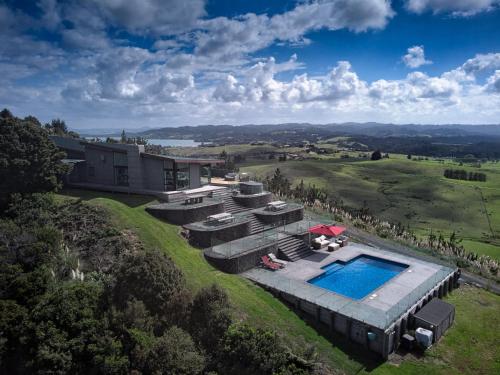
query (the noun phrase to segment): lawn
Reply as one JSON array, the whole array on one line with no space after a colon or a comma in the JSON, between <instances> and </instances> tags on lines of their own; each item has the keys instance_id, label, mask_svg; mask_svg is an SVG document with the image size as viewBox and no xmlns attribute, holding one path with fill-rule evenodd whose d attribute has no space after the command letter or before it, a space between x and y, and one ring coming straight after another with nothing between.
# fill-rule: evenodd
<instances>
[{"instance_id":1,"label":"lawn","mask_svg":"<svg viewBox=\"0 0 500 375\"><path fill-rule=\"evenodd\" d=\"M395 223L400 222L411 227L419 235L427 235L431 229L436 233L440 232L447 237L455 230L467 250L489 255L500 260L500 164L486 163L480 168L459 165L450 161L441 162L429 160L414 161L398 155L375 162L366 160L336 159L277 162L262 161L260 164L242 165L240 169L254 176L262 177L273 174L277 167L296 185L300 180L324 188L348 206L359 208L366 205L374 215ZM486 182L461 181L443 178L443 173L445 168L462 169L469 171L486 173L489 178Z\"/></svg>"},{"instance_id":2,"label":"lawn","mask_svg":"<svg viewBox=\"0 0 500 375\"><path fill-rule=\"evenodd\" d=\"M500 360L497 350L500 334L499 325L500 297L484 291L469 288L455 291L449 300L456 305L457 311L456 324L440 343L431 349L422 359L404 359L401 364L383 363L366 354L359 346L351 346L338 337L329 337L302 319L269 293L238 276L225 274L216 270L205 261L200 250L193 248L178 234L179 228L156 219L145 212L144 207L151 200L147 197L79 191L75 190L66 192L68 196L80 197L94 204L103 206L109 210L117 227L134 230L147 247L160 249L168 254L183 271L190 287L195 290L215 282L221 285L228 293L238 318L256 326L272 328L280 332L289 345L295 349L315 345L322 359L331 367L347 374L362 373L384 374L401 373L436 373L443 374L454 373L485 374L498 372Z\"/></svg>"}]
</instances>

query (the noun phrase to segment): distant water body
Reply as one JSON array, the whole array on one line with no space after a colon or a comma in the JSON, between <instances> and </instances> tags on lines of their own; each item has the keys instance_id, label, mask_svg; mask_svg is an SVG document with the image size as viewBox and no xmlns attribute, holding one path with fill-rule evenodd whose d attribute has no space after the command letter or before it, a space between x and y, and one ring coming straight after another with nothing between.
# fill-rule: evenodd
<instances>
[{"instance_id":1,"label":"distant water body","mask_svg":"<svg viewBox=\"0 0 500 375\"><path fill-rule=\"evenodd\" d=\"M158 145L164 147L196 147L202 143L198 142L197 142L193 140L179 139L147 139L149 145ZM110 137L116 140L120 140L120 137ZM85 137L88 139L92 139L95 137Z\"/></svg>"}]
</instances>

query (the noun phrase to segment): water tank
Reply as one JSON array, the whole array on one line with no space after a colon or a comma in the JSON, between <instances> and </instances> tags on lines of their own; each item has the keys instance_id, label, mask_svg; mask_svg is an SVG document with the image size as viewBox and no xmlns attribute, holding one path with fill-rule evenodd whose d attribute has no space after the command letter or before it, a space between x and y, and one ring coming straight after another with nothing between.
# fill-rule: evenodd
<instances>
[{"instance_id":1,"label":"water tank","mask_svg":"<svg viewBox=\"0 0 500 375\"><path fill-rule=\"evenodd\" d=\"M419 327L418 327L415 332L415 336L416 340L419 344L420 345L425 348L429 348L432 344L433 338L433 332L429 330Z\"/></svg>"},{"instance_id":2,"label":"water tank","mask_svg":"<svg viewBox=\"0 0 500 375\"><path fill-rule=\"evenodd\" d=\"M247 182L240 182L239 187L240 185L240 193L246 195L258 194L263 192L263 184L259 182L249 181Z\"/></svg>"}]
</instances>

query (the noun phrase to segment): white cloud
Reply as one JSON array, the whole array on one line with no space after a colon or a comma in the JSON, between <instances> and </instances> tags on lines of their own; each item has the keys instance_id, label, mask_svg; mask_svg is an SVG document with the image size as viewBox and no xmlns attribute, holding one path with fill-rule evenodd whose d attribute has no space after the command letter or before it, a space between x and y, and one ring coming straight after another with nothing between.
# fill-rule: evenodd
<instances>
[{"instance_id":1,"label":"white cloud","mask_svg":"<svg viewBox=\"0 0 500 375\"><path fill-rule=\"evenodd\" d=\"M406 6L411 11L420 14L429 11L433 12L434 14L445 13L449 13L455 16L471 16L483 12L490 11L499 5L499 0L407 0Z\"/></svg>"},{"instance_id":2,"label":"white cloud","mask_svg":"<svg viewBox=\"0 0 500 375\"><path fill-rule=\"evenodd\" d=\"M357 33L371 29L383 29L394 13L388 0L330 0L309 2L301 4L290 11L272 16L258 15L251 13L230 19L225 17L220 17L208 20L199 21L199 31L195 33L195 54L200 55L211 55L227 60L246 53L250 53L266 47L277 41L295 43L302 43L306 40L304 35L312 31L322 29L337 30L346 28Z\"/></svg>"},{"instance_id":3,"label":"white cloud","mask_svg":"<svg viewBox=\"0 0 500 375\"><path fill-rule=\"evenodd\" d=\"M499 93L500 95L500 70L496 70L494 74L487 79L487 89L493 92Z\"/></svg>"},{"instance_id":4,"label":"white cloud","mask_svg":"<svg viewBox=\"0 0 500 375\"><path fill-rule=\"evenodd\" d=\"M417 68L423 65L432 64L432 61L426 60L425 56L424 47L422 46L414 46L407 49L407 54L402 57L402 59L406 66L410 68Z\"/></svg>"}]
</instances>

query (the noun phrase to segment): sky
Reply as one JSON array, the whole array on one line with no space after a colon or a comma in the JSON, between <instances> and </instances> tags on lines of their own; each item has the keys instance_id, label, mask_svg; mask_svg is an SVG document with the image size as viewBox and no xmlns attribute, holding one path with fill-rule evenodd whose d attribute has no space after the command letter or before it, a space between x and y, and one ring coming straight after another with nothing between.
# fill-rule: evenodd
<instances>
[{"instance_id":1,"label":"sky","mask_svg":"<svg viewBox=\"0 0 500 375\"><path fill-rule=\"evenodd\" d=\"M62 117L71 128L79 129L160 127L207 124L230 124L302 122L319 123L363 122L442 124L454 123L471 124L500 123L500 0L215 0L74 0L0 1L0 107L7 107L17 116L35 115L43 122Z\"/></svg>"}]
</instances>

